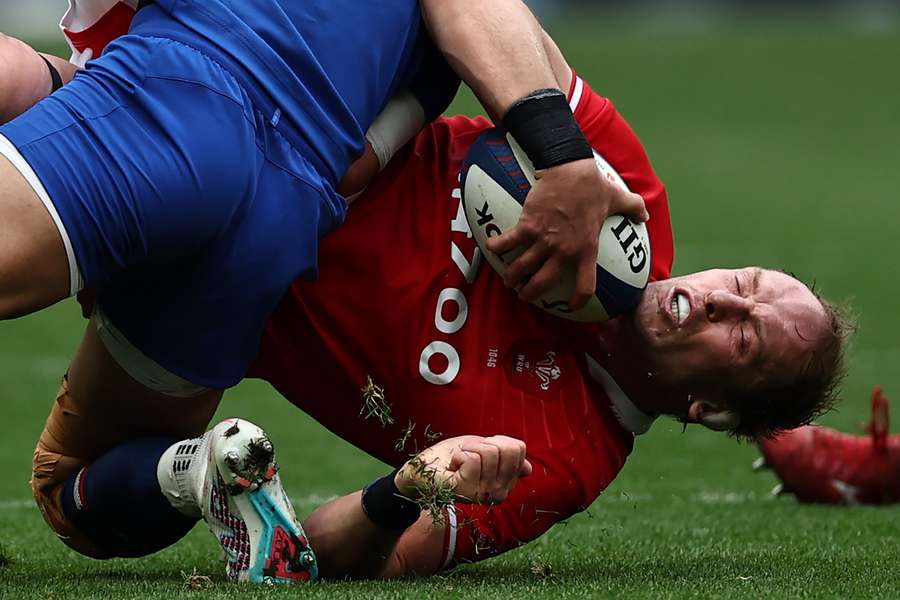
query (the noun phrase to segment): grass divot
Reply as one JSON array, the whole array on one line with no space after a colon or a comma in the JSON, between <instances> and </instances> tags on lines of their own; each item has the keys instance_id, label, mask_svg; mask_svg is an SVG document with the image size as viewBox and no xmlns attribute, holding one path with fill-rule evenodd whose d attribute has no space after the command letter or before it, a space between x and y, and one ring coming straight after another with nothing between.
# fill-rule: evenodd
<instances>
[{"instance_id":1,"label":"grass divot","mask_svg":"<svg viewBox=\"0 0 900 600\"><path fill-rule=\"evenodd\" d=\"M393 424L394 420L391 414L391 406L386 400L384 388L377 385L371 376L368 376L366 385L362 388L363 400L364 402L360 414L365 420L373 417L377 419L383 428Z\"/></svg>"}]
</instances>

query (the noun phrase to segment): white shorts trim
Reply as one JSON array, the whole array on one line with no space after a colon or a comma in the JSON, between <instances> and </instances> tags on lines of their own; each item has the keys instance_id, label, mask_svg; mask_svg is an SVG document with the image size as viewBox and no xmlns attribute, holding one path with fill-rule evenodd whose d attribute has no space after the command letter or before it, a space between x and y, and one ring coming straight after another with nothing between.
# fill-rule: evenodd
<instances>
[{"instance_id":1,"label":"white shorts trim","mask_svg":"<svg viewBox=\"0 0 900 600\"><path fill-rule=\"evenodd\" d=\"M4 136L0 133L0 154L9 160L25 179L39 198L52 218L63 241L69 265L70 285L70 295L73 296L83 289L84 283L76 259L71 241L55 207L42 183L30 165L13 144Z\"/></svg>"},{"instance_id":2,"label":"white shorts trim","mask_svg":"<svg viewBox=\"0 0 900 600\"><path fill-rule=\"evenodd\" d=\"M196 385L165 369L152 359L148 357L128 341L126 337L118 330L100 309L96 307L92 316L98 335L106 348L114 359L125 372L136 381L149 389L172 397L187 398L194 397L208 390L208 388Z\"/></svg>"}]
</instances>

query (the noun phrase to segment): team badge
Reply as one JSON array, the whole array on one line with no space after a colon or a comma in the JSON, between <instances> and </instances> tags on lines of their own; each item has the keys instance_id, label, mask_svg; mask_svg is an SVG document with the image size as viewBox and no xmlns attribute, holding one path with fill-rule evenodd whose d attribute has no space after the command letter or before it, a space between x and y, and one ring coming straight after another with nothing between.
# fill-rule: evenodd
<instances>
[{"instance_id":1,"label":"team badge","mask_svg":"<svg viewBox=\"0 0 900 600\"><path fill-rule=\"evenodd\" d=\"M555 392L561 387L564 373L568 368L559 352L554 348L548 346L547 342L526 342L514 344L507 354L507 374L512 384L521 390L529 393L540 392Z\"/></svg>"},{"instance_id":2,"label":"team badge","mask_svg":"<svg viewBox=\"0 0 900 600\"><path fill-rule=\"evenodd\" d=\"M540 388L543 390L549 390L551 383L559 379L561 375L561 369L556 363L556 353L552 351L548 351L544 359L537 361L531 369L532 373L541 381ZM527 369L529 366L526 362L523 366Z\"/></svg>"}]
</instances>

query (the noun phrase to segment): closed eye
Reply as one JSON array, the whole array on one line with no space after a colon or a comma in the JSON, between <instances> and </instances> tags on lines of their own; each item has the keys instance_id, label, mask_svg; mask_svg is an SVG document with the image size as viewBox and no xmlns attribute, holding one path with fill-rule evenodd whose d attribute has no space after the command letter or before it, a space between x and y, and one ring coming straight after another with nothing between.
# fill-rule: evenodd
<instances>
[{"instance_id":1,"label":"closed eye","mask_svg":"<svg viewBox=\"0 0 900 600\"><path fill-rule=\"evenodd\" d=\"M736 274L734 278L737 292L738 296L742 296L742 292L739 278Z\"/></svg>"}]
</instances>

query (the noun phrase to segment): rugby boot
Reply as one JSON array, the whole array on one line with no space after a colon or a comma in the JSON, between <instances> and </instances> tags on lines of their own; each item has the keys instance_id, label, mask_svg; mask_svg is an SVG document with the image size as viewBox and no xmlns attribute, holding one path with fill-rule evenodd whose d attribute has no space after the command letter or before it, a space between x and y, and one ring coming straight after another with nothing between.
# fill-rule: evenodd
<instances>
[{"instance_id":1,"label":"rugby boot","mask_svg":"<svg viewBox=\"0 0 900 600\"><path fill-rule=\"evenodd\" d=\"M250 422L239 419L229 419L219 424L204 436L207 452L197 457L206 463L198 498L203 518L225 551L227 577L233 581L276 584L310 581L317 579L317 566L315 556L282 485L274 457L274 448L264 431Z\"/></svg>"},{"instance_id":2,"label":"rugby boot","mask_svg":"<svg viewBox=\"0 0 900 600\"><path fill-rule=\"evenodd\" d=\"M763 456L754 463L755 468L772 468L781 482L773 491L776 495L791 493L801 502L851 505L860 504L887 504L900 502L900 435L889 435L889 421L888 402L880 387L875 387L872 394L872 418L866 428L868 435L852 435L816 425L805 426L782 434L774 438L757 440Z\"/></svg>"}]
</instances>

